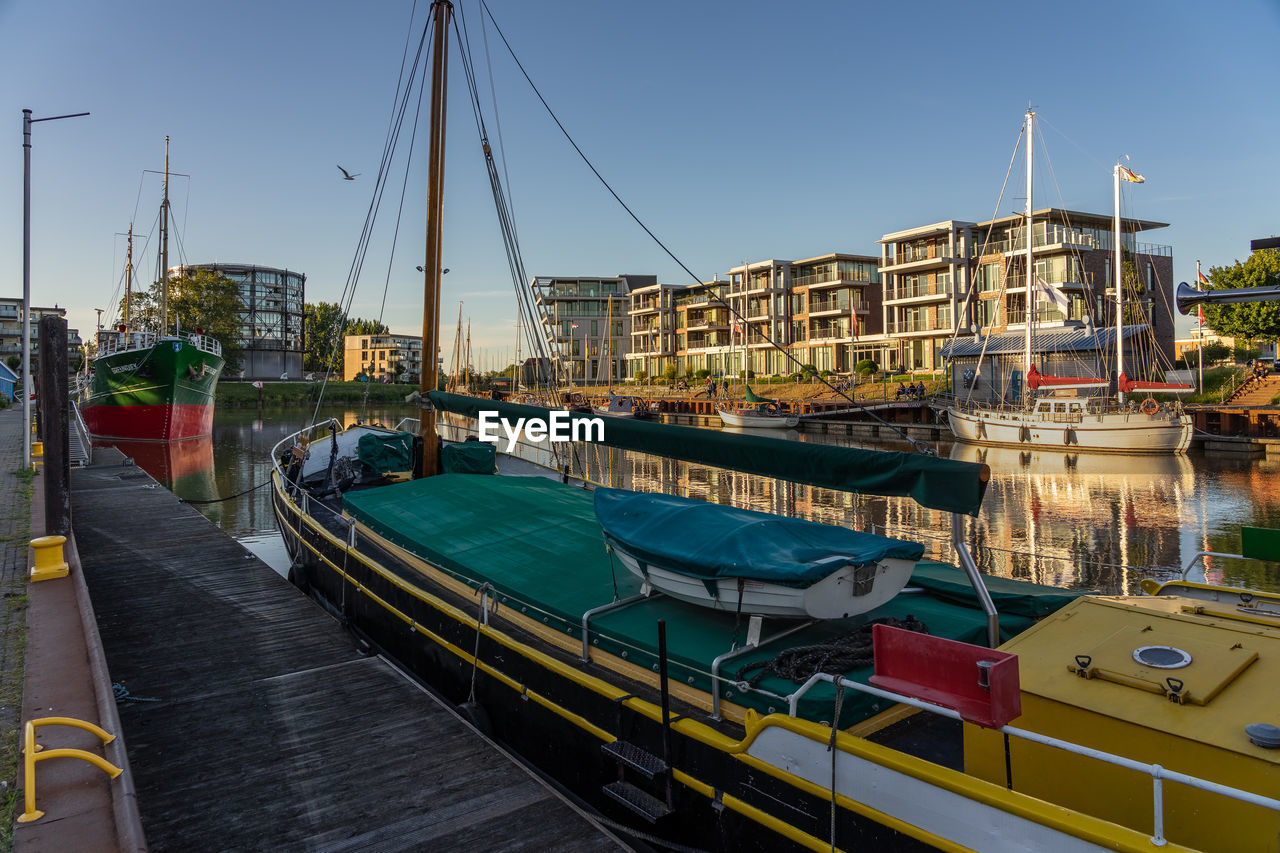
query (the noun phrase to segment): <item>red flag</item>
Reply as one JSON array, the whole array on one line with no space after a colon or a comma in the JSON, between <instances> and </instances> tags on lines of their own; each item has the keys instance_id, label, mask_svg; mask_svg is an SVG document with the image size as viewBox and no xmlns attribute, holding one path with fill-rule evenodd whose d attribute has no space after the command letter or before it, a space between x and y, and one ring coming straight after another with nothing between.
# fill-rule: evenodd
<instances>
[{"instance_id":1,"label":"red flag","mask_svg":"<svg viewBox=\"0 0 1280 853\"><path fill-rule=\"evenodd\" d=\"M1199 326L1203 329L1204 322L1204 318L1203 307L1201 304L1198 308L1198 312Z\"/></svg>"},{"instance_id":2,"label":"red flag","mask_svg":"<svg viewBox=\"0 0 1280 853\"><path fill-rule=\"evenodd\" d=\"M851 312L851 321L852 337L857 340L859 333L859 327L857 314L856 311Z\"/></svg>"}]
</instances>

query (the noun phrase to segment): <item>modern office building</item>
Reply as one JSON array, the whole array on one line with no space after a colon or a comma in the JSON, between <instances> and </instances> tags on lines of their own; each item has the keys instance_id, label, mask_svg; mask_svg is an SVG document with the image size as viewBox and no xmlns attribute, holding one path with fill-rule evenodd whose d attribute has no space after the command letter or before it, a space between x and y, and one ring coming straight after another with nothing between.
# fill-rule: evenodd
<instances>
[{"instance_id":1,"label":"modern office building","mask_svg":"<svg viewBox=\"0 0 1280 853\"><path fill-rule=\"evenodd\" d=\"M371 381L392 381L419 382L422 368L422 340L421 336L397 335L364 335L344 335L343 380L352 381L363 374Z\"/></svg>"},{"instance_id":2,"label":"modern office building","mask_svg":"<svg viewBox=\"0 0 1280 853\"><path fill-rule=\"evenodd\" d=\"M187 271L207 270L218 273L236 282L239 288L242 309L240 317L240 342L245 354L240 369L244 379L300 378L303 372L305 275L299 272L259 265L216 262L181 266L171 269L171 275L181 275Z\"/></svg>"}]
</instances>

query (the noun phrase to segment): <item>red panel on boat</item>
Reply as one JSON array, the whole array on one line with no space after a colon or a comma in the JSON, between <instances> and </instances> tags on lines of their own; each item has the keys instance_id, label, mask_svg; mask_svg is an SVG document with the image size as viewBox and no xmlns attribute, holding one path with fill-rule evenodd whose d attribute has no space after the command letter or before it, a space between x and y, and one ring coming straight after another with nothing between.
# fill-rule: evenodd
<instances>
[{"instance_id":1,"label":"red panel on boat","mask_svg":"<svg viewBox=\"0 0 1280 853\"><path fill-rule=\"evenodd\" d=\"M1000 728L1021 714L1017 655L876 623L873 627L874 673L869 680L877 687L953 709L966 721L990 728Z\"/></svg>"}]
</instances>

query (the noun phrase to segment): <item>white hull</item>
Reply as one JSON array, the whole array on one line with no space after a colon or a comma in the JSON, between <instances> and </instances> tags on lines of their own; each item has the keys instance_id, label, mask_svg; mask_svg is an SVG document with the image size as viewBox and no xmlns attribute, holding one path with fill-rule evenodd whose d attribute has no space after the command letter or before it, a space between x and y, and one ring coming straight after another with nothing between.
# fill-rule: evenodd
<instances>
[{"instance_id":1,"label":"white hull","mask_svg":"<svg viewBox=\"0 0 1280 853\"><path fill-rule=\"evenodd\" d=\"M742 593L741 613L796 618L835 619L863 613L881 606L895 597L907 583L916 563L911 560L887 558L876 565L874 580L869 591L855 596L854 568L846 566L805 588L797 588L753 580L745 581ZM738 581L732 578L717 579L717 597L711 598L702 580L649 565L646 574L635 557L615 545L613 549L620 562L649 586L682 601L729 612L738 612Z\"/></svg>"},{"instance_id":2,"label":"white hull","mask_svg":"<svg viewBox=\"0 0 1280 853\"><path fill-rule=\"evenodd\" d=\"M791 416L741 412L734 412L723 410L718 410L718 414L725 426L779 429L785 429L796 428L799 423L799 417Z\"/></svg>"},{"instance_id":3,"label":"white hull","mask_svg":"<svg viewBox=\"0 0 1280 853\"><path fill-rule=\"evenodd\" d=\"M1040 412L988 410L963 411L951 408L945 410L950 428L957 440L975 444L1045 450L1167 454L1185 452L1193 435L1191 417L1162 411L1152 415L1135 412L1085 413L1067 418Z\"/></svg>"}]
</instances>

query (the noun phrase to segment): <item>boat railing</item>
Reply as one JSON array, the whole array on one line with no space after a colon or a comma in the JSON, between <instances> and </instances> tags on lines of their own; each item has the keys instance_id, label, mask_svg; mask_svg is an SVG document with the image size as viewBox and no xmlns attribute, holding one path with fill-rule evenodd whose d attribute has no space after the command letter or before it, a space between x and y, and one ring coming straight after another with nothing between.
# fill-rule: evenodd
<instances>
[{"instance_id":1,"label":"boat railing","mask_svg":"<svg viewBox=\"0 0 1280 853\"><path fill-rule=\"evenodd\" d=\"M73 461L82 466L92 465L92 445L91 434L84 421L79 407L73 399L69 403L73 417L70 427L71 432L70 455Z\"/></svg>"},{"instance_id":2,"label":"boat railing","mask_svg":"<svg viewBox=\"0 0 1280 853\"><path fill-rule=\"evenodd\" d=\"M222 347L220 342L209 335L197 333L192 333L187 336L188 342L192 345L204 352L220 357L222 356Z\"/></svg>"},{"instance_id":3,"label":"boat railing","mask_svg":"<svg viewBox=\"0 0 1280 853\"><path fill-rule=\"evenodd\" d=\"M1138 772L1152 777L1153 825L1151 843L1155 846L1167 845L1164 833L1164 805L1163 784L1166 780L1256 806L1280 812L1280 800L1264 796L1168 769L1158 764L1150 764L1021 728L1005 725L992 731ZM825 673L817 673L809 678L800 688L787 697L789 716L796 717L799 701L814 686L823 682L913 707L958 721L965 720L959 712L919 699Z\"/></svg>"},{"instance_id":4,"label":"boat railing","mask_svg":"<svg viewBox=\"0 0 1280 853\"><path fill-rule=\"evenodd\" d=\"M139 331L120 332L116 331L100 331L98 335L97 355L102 356L129 351L147 349L153 346L159 338L153 332Z\"/></svg>"}]
</instances>

